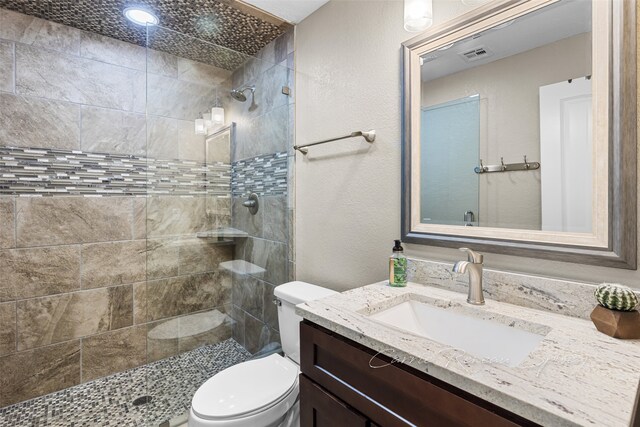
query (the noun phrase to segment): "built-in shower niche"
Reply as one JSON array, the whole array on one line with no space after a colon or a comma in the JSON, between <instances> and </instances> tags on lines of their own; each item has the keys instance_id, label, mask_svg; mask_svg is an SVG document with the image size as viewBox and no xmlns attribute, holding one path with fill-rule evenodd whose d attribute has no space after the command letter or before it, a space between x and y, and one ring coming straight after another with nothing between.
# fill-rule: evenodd
<instances>
[{"instance_id":1,"label":"built-in shower niche","mask_svg":"<svg viewBox=\"0 0 640 427\"><path fill-rule=\"evenodd\" d=\"M230 124L219 129L205 137L205 157L206 161L205 170L206 200L207 229L196 233L196 237L213 245L235 245L234 239L246 237L247 233L231 227L231 148L235 140L236 124L232 121Z\"/></svg>"}]
</instances>

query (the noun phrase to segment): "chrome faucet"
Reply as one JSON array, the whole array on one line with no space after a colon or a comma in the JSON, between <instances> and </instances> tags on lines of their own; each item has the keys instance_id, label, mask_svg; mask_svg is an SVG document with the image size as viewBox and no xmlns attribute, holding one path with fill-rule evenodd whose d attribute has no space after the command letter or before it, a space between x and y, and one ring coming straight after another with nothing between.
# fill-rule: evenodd
<instances>
[{"instance_id":1,"label":"chrome faucet","mask_svg":"<svg viewBox=\"0 0 640 427\"><path fill-rule=\"evenodd\" d=\"M485 303L483 295L482 281L483 271L483 255L475 252L467 248L458 249L468 254L468 261L459 261L454 264L453 271L457 273L464 273L469 272L469 286L467 302L476 305L482 305Z\"/></svg>"}]
</instances>

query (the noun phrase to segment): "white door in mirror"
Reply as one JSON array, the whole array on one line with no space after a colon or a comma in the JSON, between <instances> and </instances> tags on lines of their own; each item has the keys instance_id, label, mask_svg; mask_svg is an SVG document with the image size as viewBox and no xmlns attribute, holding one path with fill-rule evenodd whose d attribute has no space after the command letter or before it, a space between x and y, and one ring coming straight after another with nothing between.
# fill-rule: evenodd
<instances>
[{"instance_id":1,"label":"white door in mirror","mask_svg":"<svg viewBox=\"0 0 640 427\"><path fill-rule=\"evenodd\" d=\"M593 192L592 169L593 150L592 145L592 96L591 79L580 78L540 87L540 108L541 190L542 230L587 233L592 233L592 196Z\"/></svg>"}]
</instances>

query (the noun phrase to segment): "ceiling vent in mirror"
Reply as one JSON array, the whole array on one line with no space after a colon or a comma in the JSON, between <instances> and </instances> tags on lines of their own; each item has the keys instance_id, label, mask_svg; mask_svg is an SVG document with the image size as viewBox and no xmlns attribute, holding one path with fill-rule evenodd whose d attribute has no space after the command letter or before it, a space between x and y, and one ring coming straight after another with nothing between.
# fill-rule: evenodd
<instances>
[{"instance_id":1,"label":"ceiling vent in mirror","mask_svg":"<svg viewBox=\"0 0 640 427\"><path fill-rule=\"evenodd\" d=\"M460 54L466 62L471 62L486 58L492 55L491 51L484 47L478 47L465 52Z\"/></svg>"}]
</instances>

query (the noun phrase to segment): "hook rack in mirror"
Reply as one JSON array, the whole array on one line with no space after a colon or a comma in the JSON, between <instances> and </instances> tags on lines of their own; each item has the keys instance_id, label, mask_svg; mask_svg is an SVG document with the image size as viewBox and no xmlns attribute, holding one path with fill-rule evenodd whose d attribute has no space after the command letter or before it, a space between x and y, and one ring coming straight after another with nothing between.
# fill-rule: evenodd
<instances>
[{"instance_id":1,"label":"hook rack in mirror","mask_svg":"<svg viewBox=\"0 0 640 427\"><path fill-rule=\"evenodd\" d=\"M500 165L489 165L485 166L482 159L480 159L480 166L474 168L474 172L478 174L499 172L524 171L536 170L540 168L540 162L529 162L525 154L523 163L513 163L505 164L502 156Z\"/></svg>"}]
</instances>

